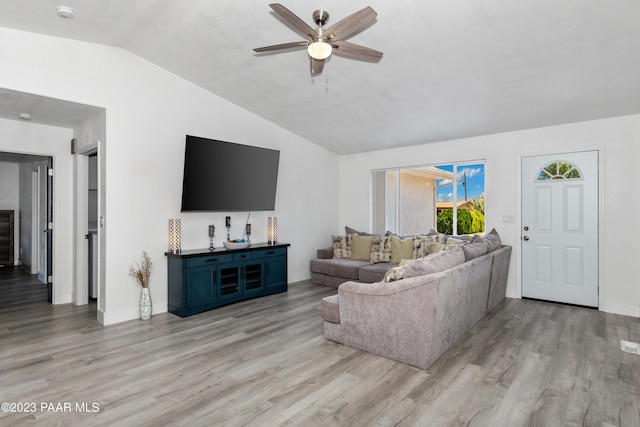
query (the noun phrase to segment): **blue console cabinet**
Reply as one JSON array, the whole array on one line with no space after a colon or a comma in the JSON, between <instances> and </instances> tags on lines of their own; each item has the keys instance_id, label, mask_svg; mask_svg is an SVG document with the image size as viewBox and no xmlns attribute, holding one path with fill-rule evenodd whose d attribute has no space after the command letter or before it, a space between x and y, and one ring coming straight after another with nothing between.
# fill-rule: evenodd
<instances>
[{"instance_id":1,"label":"blue console cabinet","mask_svg":"<svg viewBox=\"0 0 640 427\"><path fill-rule=\"evenodd\" d=\"M288 290L287 271L287 253L289 244L268 244L254 244L244 249L229 250L222 248L211 251L207 249L199 250L190 250L175 254L169 252L165 254L168 258L168 312L185 317L227 304L251 298L283 292Z\"/></svg>"}]
</instances>

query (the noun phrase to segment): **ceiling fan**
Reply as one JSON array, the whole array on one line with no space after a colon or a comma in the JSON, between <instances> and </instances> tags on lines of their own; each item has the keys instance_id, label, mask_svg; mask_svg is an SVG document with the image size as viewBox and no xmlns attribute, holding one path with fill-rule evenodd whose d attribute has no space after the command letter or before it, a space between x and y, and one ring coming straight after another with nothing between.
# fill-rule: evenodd
<instances>
[{"instance_id":1,"label":"ceiling fan","mask_svg":"<svg viewBox=\"0 0 640 427\"><path fill-rule=\"evenodd\" d=\"M325 29L325 25L330 17L327 11L319 9L313 12L313 20L318 26L317 31L289 10L280 4L276 3L268 5L285 20L287 24L297 31L309 37L309 40L267 46L253 49L257 53L303 47L307 47L310 60L311 75L317 75L321 73L324 67L325 61L333 53L352 59L374 62L379 61L382 57L383 53L363 46L348 42L343 40L370 24L378 14L371 7L367 7L341 20Z\"/></svg>"}]
</instances>

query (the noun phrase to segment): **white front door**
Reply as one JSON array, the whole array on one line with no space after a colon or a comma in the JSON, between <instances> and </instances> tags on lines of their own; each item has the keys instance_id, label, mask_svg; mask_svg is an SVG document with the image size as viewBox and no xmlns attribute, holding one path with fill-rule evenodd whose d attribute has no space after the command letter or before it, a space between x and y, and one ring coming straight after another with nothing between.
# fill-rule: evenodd
<instances>
[{"instance_id":1,"label":"white front door","mask_svg":"<svg viewBox=\"0 0 640 427\"><path fill-rule=\"evenodd\" d=\"M526 157L522 157L522 296L532 298L594 307L598 307L598 151Z\"/></svg>"}]
</instances>

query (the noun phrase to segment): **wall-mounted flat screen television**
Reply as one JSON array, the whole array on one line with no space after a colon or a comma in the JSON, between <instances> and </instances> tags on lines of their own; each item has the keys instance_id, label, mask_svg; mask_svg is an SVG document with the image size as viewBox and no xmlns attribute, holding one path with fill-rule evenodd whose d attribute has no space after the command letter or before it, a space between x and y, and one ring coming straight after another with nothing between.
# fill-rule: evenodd
<instances>
[{"instance_id":1,"label":"wall-mounted flat screen television","mask_svg":"<svg viewBox=\"0 0 640 427\"><path fill-rule=\"evenodd\" d=\"M213 212L274 210L280 152L275 150L186 135L182 200L181 211L209 211Z\"/></svg>"}]
</instances>

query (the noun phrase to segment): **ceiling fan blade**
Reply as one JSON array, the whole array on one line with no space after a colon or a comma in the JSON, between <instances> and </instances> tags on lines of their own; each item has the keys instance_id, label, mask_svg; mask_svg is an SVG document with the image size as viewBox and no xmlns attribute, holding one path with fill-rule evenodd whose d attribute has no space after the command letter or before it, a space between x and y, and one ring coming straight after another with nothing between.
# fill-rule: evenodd
<instances>
[{"instance_id":1,"label":"ceiling fan blade","mask_svg":"<svg viewBox=\"0 0 640 427\"><path fill-rule=\"evenodd\" d=\"M310 67L311 75L313 76L321 74L323 70L324 66L325 60L317 60L309 56L310 60Z\"/></svg>"},{"instance_id":2,"label":"ceiling fan blade","mask_svg":"<svg viewBox=\"0 0 640 427\"><path fill-rule=\"evenodd\" d=\"M293 42L287 43L268 46L256 48L252 49L256 52L266 52L293 48L300 47L309 45L307 41L301 41L297 42Z\"/></svg>"},{"instance_id":3,"label":"ceiling fan blade","mask_svg":"<svg viewBox=\"0 0 640 427\"><path fill-rule=\"evenodd\" d=\"M352 43L344 41L334 41L336 42L331 42L333 49L332 53L354 59L373 62L379 61L382 57L383 53L376 50Z\"/></svg>"},{"instance_id":4,"label":"ceiling fan blade","mask_svg":"<svg viewBox=\"0 0 640 427\"><path fill-rule=\"evenodd\" d=\"M376 18L377 14L371 7L367 7L339 21L328 28L323 32L328 36L330 40L339 40L349 36L366 26Z\"/></svg>"},{"instance_id":5,"label":"ceiling fan blade","mask_svg":"<svg viewBox=\"0 0 640 427\"><path fill-rule=\"evenodd\" d=\"M275 3L269 5L271 8L283 18L284 18L286 22L297 30L311 38L319 36L318 35L317 31L311 27L285 7L280 4Z\"/></svg>"}]
</instances>

